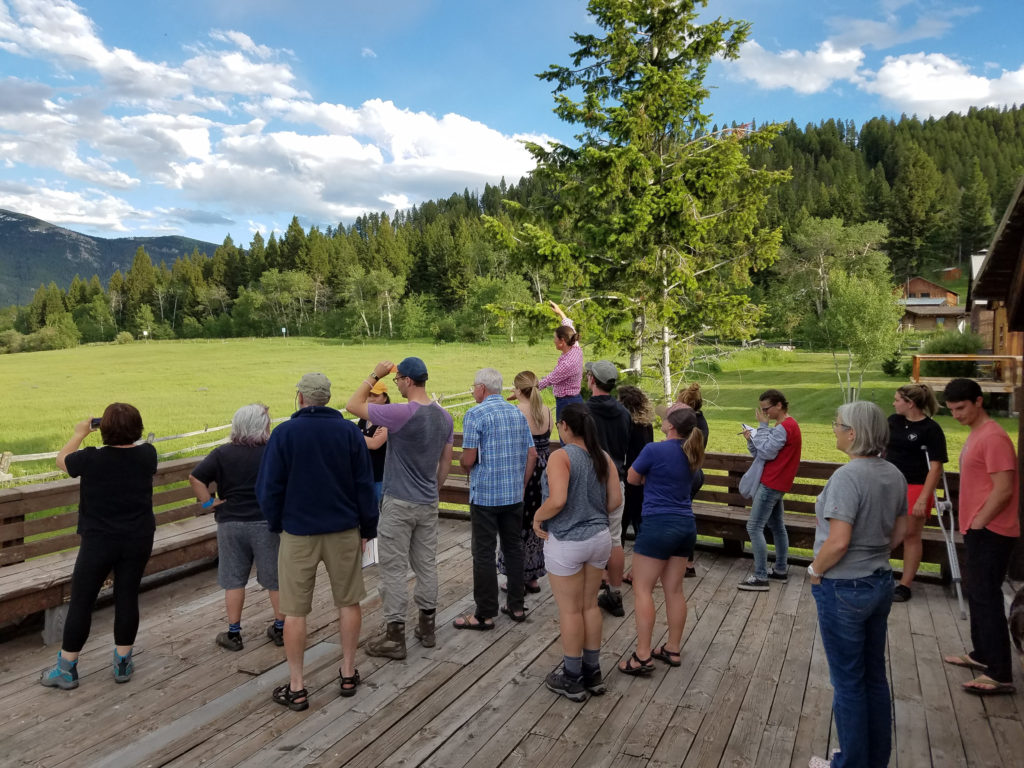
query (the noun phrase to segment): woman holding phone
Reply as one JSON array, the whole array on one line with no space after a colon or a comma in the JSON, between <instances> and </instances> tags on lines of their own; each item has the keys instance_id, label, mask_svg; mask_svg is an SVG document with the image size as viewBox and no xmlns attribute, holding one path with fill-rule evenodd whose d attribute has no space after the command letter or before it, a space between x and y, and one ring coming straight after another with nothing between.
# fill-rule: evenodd
<instances>
[{"instance_id":1,"label":"woman holding phone","mask_svg":"<svg viewBox=\"0 0 1024 768\"><path fill-rule=\"evenodd\" d=\"M61 649L55 666L44 672L40 680L41 685L68 690L78 687L78 657L90 633L93 606L108 574L114 574L114 630L113 677L117 683L129 682L133 673L132 650L139 624L138 596L140 583L153 546L155 523L152 504L153 478L157 468L157 450L149 443L135 444L144 431L141 416L133 405L113 402L106 408L98 426L104 446L79 449L86 437L97 428L94 419L86 419L76 424L72 435L56 457L56 465L71 476L81 478L78 529L81 540L72 576L70 603L65 623Z\"/></svg>"}]
</instances>

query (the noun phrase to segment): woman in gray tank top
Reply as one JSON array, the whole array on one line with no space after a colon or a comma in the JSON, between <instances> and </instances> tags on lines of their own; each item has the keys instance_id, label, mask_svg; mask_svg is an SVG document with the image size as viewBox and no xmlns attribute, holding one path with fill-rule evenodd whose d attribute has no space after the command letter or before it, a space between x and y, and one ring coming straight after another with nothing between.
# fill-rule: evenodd
<instances>
[{"instance_id":1,"label":"woman in gray tank top","mask_svg":"<svg viewBox=\"0 0 1024 768\"><path fill-rule=\"evenodd\" d=\"M594 420L584 404L571 404L564 409L557 425L563 448L550 454L543 484L545 501L534 515L534 531L544 542L545 566L559 611L560 631L564 657L562 668L550 672L545 682L549 689L576 702L586 701L588 692L597 695L604 693L599 657L603 619L597 601L601 578L612 547L607 515L621 503L621 490L616 469L610 457L601 449Z\"/></svg>"}]
</instances>

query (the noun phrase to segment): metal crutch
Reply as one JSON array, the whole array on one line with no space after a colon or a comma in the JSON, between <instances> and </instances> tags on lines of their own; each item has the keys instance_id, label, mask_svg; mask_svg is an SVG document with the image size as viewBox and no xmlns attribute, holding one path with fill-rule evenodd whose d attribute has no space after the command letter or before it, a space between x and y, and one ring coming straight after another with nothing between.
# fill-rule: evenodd
<instances>
[{"instance_id":1,"label":"metal crutch","mask_svg":"<svg viewBox=\"0 0 1024 768\"><path fill-rule=\"evenodd\" d=\"M967 615L961 589L961 575L954 537L953 514L953 507L945 472L943 467L942 475L945 499L940 500L937 493L937 489L933 492L936 514L946 545L952 583L955 587L961 619L966 621ZM922 446L929 471L931 463L926 445ZM944 515L948 516L944 522Z\"/></svg>"}]
</instances>

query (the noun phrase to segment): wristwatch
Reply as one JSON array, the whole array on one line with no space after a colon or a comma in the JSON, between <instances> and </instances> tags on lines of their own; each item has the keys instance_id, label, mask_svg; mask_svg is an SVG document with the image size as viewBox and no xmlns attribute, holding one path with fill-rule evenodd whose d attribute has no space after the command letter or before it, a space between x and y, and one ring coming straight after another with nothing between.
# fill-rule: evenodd
<instances>
[{"instance_id":1,"label":"wristwatch","mask_svg":"<svg viewBox=\"0 0 1024 768\"><path fill-rule=\"evenodd\" d=\"M807 569L807 574L813 578L822 578L823 574L815 572L813 568L813 564L808 564Z\"/></svg>"},{"instance_id":2,"label":"wristwatch","mask_svg":"<svg viewBox=\"0 0 1024 768\"><path fill-rule=\"evenodd\" d=\"M372 372L368 375L375 381L379 381L380 377L374 372L376 371L370 371Z\"/></svg>"}]
</instances>

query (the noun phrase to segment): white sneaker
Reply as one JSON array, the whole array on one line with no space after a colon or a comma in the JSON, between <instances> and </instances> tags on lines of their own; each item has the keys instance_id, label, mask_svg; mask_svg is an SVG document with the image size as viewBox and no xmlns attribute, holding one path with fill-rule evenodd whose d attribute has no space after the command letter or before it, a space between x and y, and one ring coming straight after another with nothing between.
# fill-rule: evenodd
<instances>
[{"instance_id":1,"label":"white sneaker","mask_svg":"<svg viewBox=\"0 0 1024 768\"><path fill-rule=\"evenodd\" d=\"M831 768L831 762L823 758L816 756L812 756L809 761L808 768Z\"/></svg>"}]
</instances>

